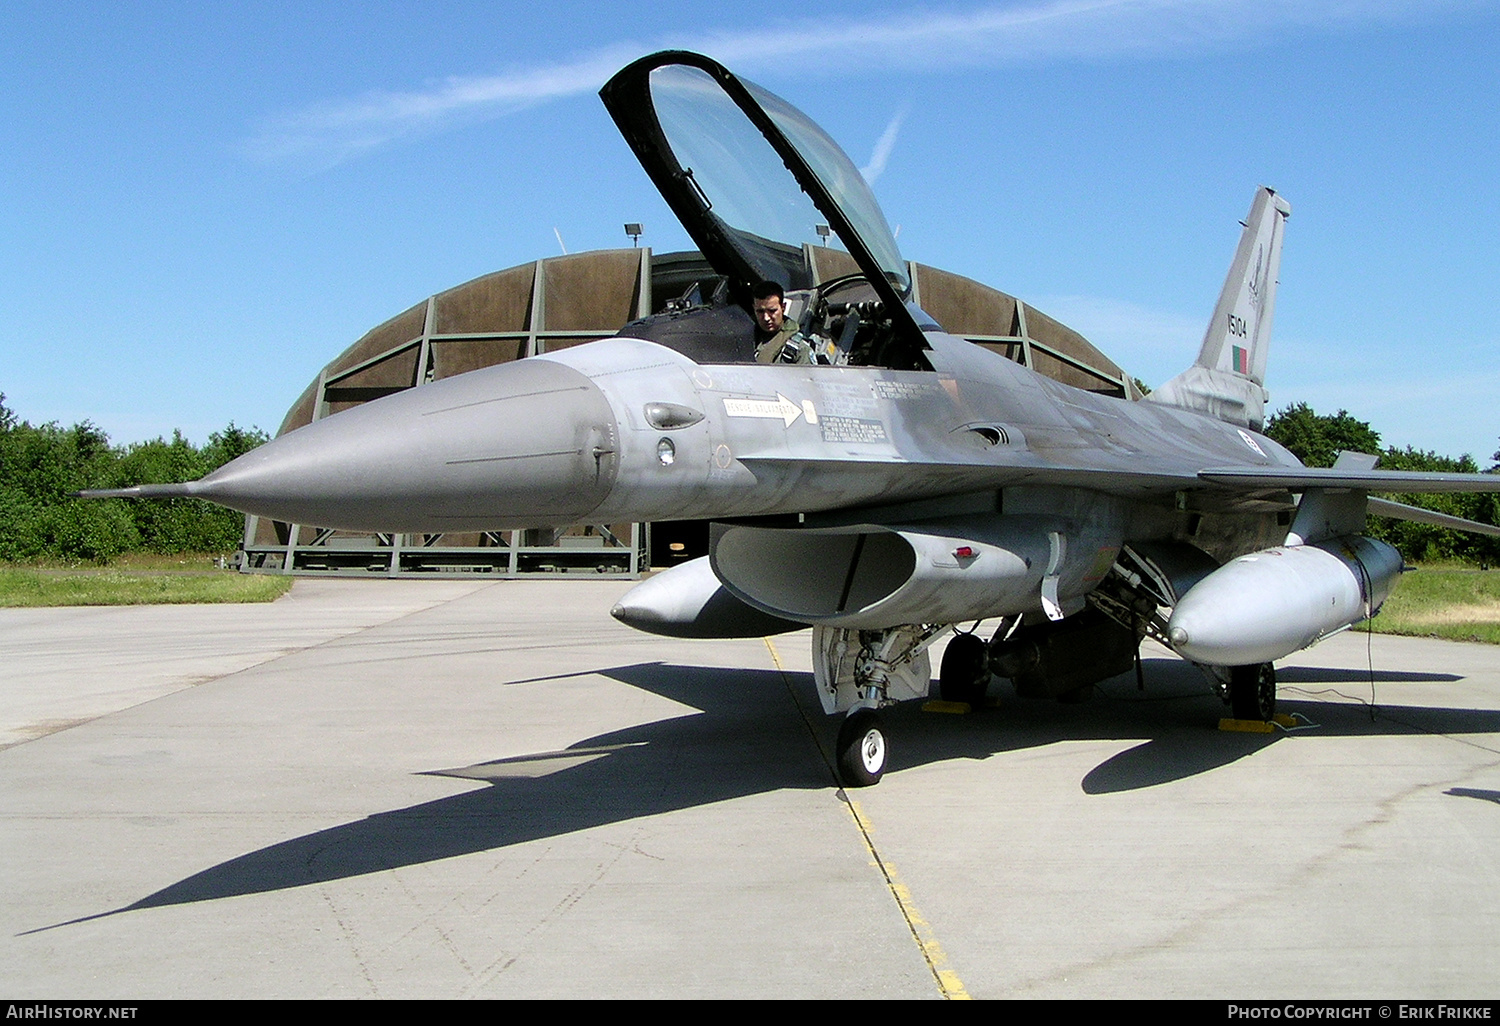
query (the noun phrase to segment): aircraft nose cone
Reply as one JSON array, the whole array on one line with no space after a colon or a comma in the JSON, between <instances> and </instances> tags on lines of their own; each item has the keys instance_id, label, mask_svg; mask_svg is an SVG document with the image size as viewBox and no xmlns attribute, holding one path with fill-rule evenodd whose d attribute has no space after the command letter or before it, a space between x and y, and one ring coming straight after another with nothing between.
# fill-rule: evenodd
<instances>
[{"instance_id":1,"label":"aircraft nose cone","mask_svg":"<svg viewBox=\"0 0 1500 1026\"><path fill-rule=\"evenodd\" d=\"M594 383L575 369L544 359L529 359L483 369L413 388L323 419L279 437L204 478L195 493L225 506L286 522L361 531L427 532L489 530L579 523L598 507L613 486L618 463L618 427L608 400Z\"/></svg>"}]
</instances>

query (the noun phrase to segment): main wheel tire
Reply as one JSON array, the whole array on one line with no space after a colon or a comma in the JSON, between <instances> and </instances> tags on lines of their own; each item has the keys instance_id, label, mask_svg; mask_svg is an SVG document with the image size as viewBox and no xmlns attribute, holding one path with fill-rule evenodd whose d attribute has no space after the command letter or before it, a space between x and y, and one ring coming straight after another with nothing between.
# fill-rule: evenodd
<instances>
[{"instance_id":1,"label":"main wheel tire","mask_svg":"<svg viewBox=\"0 0 1500 1026\"><path fill-rule=\"evenodd\" d=\"M1276 693L1276 679L1273 663L1268 663L1231 667L1230 700L1234 718L1244 720L1272 721L1275 713Z\"/></svg>"},{"instance_id":2,"label":"main wheel tire","mask_svg":"<svg viewBox=\"0 0 1500 1026\"><path fill-rule=\"evenodd\" d=\"M861 787L873 785L881 779L886 765L887 749L879 717L872 709L858 709L847 716L840 728L837 741L837 754L840 778L846 786Z\"/></svg>"},{"instance_id":3,"label":"main wheel tire","mask_svg":"<svg viewBox=\"0 0 1500 1026\"><path fill-rule=\"evenodd\" d=\"M977 710L983 703L990 678L988 645L975 634L958 634L950 641L940 664L939 687L941 698L946 701L966 703Z\"/></svg>"}]
</instances>

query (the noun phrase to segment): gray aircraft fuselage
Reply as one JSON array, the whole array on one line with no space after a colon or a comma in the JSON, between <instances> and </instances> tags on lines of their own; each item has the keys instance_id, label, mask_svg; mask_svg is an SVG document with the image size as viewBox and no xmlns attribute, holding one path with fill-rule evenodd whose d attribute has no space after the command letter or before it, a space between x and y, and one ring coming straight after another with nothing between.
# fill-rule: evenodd
<instances>
[{"instance_id":1,"label":"gray aircraft fuselage","mask_svg":"<svg viewBox=\"0 0 1500 1026\"><path fill-rule=\"evenodd\" d=\"M193 493L275 520L357 530L428 532L684 519L724 519L849 509L1018 487L1038 479L1169 510L1176 490L1202 490L1207 509L1267 508L1259 498L1206 488L1199 471L1219 466L1301 467L1295 457L1269 439L1191 411L1122 400L1072 388L956 337L930 331L932 371L899 371L872 367L750 364L700 365L656 343L621 336L432 383L327 418L283 436L197 483ZM647 419L653 405L691 411L690 423Z\"/></svg>"}]
</instances>

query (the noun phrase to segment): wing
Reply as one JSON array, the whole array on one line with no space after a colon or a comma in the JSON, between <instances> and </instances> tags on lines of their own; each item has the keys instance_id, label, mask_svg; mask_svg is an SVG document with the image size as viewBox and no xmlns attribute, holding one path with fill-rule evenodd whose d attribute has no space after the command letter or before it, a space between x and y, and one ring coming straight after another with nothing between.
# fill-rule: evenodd
<instances>
[{"instance_id":1,"label":"wing","mask_svg":"<svg viewBox=\"0 0 1500 1026\"><path fill-rule=\"evenodd\" d=\"M1211 468L1200 471L1198 477L1209 483L1231 488L1256 489L1279 488L1293 491L1345 489L1371 492L1432 494L1437 493L1500 492L1500 474L1475 474L1407 471L1353 470L1340 467L1328 468L1291 467L1277 468L1243 466Z\"/></svg>"},{"instance_id":2,"label":"wing","mask_svg":"<svg viewBox=\"0 0 1500 1026\"><path fill-rule=\"evenodd\" d=\"M1481 534L1500 537L1500 527L1380 498L1368 498L1368 512L1372 514L1441 527Z\"/></svg>"}]
</instances>

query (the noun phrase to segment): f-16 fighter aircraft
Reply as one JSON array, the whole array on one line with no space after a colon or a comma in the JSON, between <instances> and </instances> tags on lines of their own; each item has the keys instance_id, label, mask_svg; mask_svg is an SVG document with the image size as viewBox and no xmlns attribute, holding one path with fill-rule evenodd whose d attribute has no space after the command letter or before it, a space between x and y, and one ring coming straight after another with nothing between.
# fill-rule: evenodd
<instances>
[{"instance_id":1,"label":"f-16 fighter aircraft","mask_svg":"<svg viewBox=\"0 0 1500 1026\"><path fill-rule=\"evenodd\" d=\"M1273 662L1377 612L1403 567L1393 547L1362 535L1368 511L1495 533L1495 529L1369 497L1372 492L1500 491L1500 476L1376 471L1373 458L1346 453L1332 469L1309 469L1264 434L1264 373L1288 203L1270 189L1259 189L1196 363L1139 402L1074 389L946 332L912 302L910 271L866 182L834 141L793 106L699 54L664 51L624 67L600 93L629 146L721 278L661 313L626 325L615 337L425 384L295 429L196 482L91 493L141 496L190 495L284 522L386 532L445 532L681 519L711 519L711 554L648 579L622 598L613 615L641 631L700 638L757 636L811 627L816 686L826 712L845 715L836 745L841 775L850 786L878 782L889 751L877 710L929 692L929 645L953 629L938 675L943 698L978 704L993 674L1027 695L1067 697L1132 667L1142 638L1150 636L1201 667L1238 718L1270 720L1277 695ZM795 342L757 362L756 319L774 305L793 321ZM815 282L804 248L829 241L850 273ZM963 626L999 618L1000 628L986 640Z\"/></svg>"}]
</instances>

